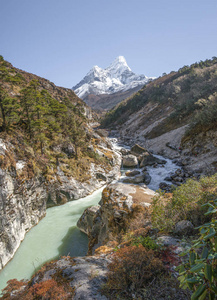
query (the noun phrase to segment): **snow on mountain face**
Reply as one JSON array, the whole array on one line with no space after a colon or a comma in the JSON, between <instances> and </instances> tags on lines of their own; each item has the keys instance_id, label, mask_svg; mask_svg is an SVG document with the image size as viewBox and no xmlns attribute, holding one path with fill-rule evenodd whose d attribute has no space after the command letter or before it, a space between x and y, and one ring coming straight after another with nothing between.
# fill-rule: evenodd
<instances>
[{"instance_id":1,"label":"snow on mountain face","mask_svg":"<svg viewBox=\"0 0 217 300\"><path fill-rule=\"evenodd\" d=\"M121 91L126 91L141 85L142 86L150 80L155 79L152 77L147 77L144 75L138 75L133 72L132 71L127 64L126 60L123 56L119 56L114 60L110 66L105 69L103 69L97 66L94 66L80 82L72 88L79 97L84 99L87 95L92 94L98 95L101 94L110 94Z\"/></svg>"}]
</instances>

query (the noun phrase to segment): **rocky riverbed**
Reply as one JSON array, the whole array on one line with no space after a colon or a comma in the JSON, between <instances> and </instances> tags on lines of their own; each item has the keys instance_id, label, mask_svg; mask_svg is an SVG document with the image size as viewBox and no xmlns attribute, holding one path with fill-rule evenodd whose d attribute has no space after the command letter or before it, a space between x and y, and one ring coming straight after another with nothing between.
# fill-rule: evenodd
<instances>
[{"instance_id":1,"label":"rocky riverbed","mask_svg":"<svg viewBox=\"0 0 217 300\"><path fill-rule=\"evenodd\" d=\"M159 155L153 154L153 152L144 148L139 145L127 140L127 146L122 142L118 142L118 138L112 138L111 140L115 149L121 153L122 157L122 175L120 180L125 183L138 184L143 184L147 185L150 189L156 190L160 189L169 192L186 181L189 178L199 178L200 174L193 172L187 171L178 159L173 159L167 158Z\"/></svg>"}]
</instances>

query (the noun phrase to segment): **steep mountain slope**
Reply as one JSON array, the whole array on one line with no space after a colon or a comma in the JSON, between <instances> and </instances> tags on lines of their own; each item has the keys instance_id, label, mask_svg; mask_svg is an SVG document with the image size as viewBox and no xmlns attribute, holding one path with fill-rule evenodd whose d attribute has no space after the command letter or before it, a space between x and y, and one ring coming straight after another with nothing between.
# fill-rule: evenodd
<instances>
[{"instance_id":1,"label":"steep mountain slope","mask_svg":"<svg viewBox=\"0 0 217 300\"><path fill-rule=\"evenodd\" d=\"M88 104L88 96L91 95L91 99L95 99L94 104L98 110L105 105L101 104L100 97L103 93L103 100L104 98L104 94L109 95L114 95L114 93L117 98L117 93L123 93L127 91L131 91L130 96L134 92L136 88L141 87L153 78L146 77L145 75L136 75L129 67L124 57L119 55L110 66L105 69L103 69L95 65L87 74L78 84L73 87L74 92ZM93 94L100 96L94 98ZM90 105L93 103L89 100ZM111 103L110 108L113 107ZM110 100L110 97L106 98Z\"/></svg>"},{"instance_id":2,"label":"steep mountain slope","mask_svg":"<svg viewBox=\"0 0 217 300\"><path fill-rule=\"evenodd\" d=\"M47 80L15 68L0 56L0 182L0 269L12 258L28 230L39 222L46 214L46 207L63 204L68 201L81 198L89 194L113 178L119 175L120 158L112 151L109 141L95 132L90 123L91 111L83 101L76 96L72 90L58 87Z\"/></svg>"},{"instance_id":3,"label":"steep mountain slope","mask_svg":"<svg viewBox=\"0 0 217 300\"><path fill-rule=\"evenodd\" d=\"M193 168L200 172L216 172L217 161L216 157L217 149L217 139L216 135L217 121L216 117L217 105L217 59L215 56L213 59L183 67L177 72L172 72L149 83L131 98L126 100L121 103L114 109L108 113L102 122L102 127L119 128L123 138L131 139L135 139L153 151L159 153L182 160L186 167ZM182 151L176 151L181 147Z\"/></svg>"},{"instance_id":4,"label":"steep mountain slope","mask_svg":"<svg viewBox=\"0 0 217 300\"><path fill-rule=\"evenodd\" d=\"M95 95L91 94L87 96L83 99L87 105L91 107L92 109L100 114L104 114L111 109L117 105L117 104L133 95L143 87L143 84L142 86L138 86L132 89L122 92L118 92L111 94L105 94Z\"/></svg>"}]
</instances>

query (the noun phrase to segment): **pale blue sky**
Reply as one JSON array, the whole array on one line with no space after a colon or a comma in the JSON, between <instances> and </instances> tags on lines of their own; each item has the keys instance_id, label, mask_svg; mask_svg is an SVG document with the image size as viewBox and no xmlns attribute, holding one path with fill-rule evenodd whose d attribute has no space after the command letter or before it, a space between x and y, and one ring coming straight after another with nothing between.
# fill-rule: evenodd
<instances>
[{"instance_id":1,"label":"pale blue sky","mask_svg":"<svg viewBox=\"0 0 217 300\"><path fill-rule=\"evenodd\" d=\"M119 55L125 56L128 64L134 72L151 76L158 76L165 72L176 70L185 65L217 55L217 0L74 0L0 0L0 54L15 66L24 70L46 78L58 85L70 88L81 80L86 73L95 65L105 68Z\"/></svg>"}]
</instances>

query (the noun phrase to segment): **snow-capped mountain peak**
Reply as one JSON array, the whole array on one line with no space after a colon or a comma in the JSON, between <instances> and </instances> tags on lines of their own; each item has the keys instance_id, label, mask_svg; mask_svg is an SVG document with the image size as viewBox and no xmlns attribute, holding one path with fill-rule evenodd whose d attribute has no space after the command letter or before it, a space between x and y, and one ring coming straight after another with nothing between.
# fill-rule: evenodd
<instances>
[{"instance_id":1,"label":"snow-capped mountain peak","mask_svg":"<svg viewBox=\"0 0 217 300\"><path fill-rule=\"evenodd\" d=\"M127 64L126 59L125 60L124 56L118 56L110 65L107 69L106 67L106 70L124 69L124 68L129 70L130 72L131 70Z\"/></svg>"},{"instance_id":2,"label":"snow-capped mountain peak","mask_svg":"<svg viewBox=\"0 0 217 300\"><path fill-rule=\"evenodd\" d=\"M98 73L102 71L103 69L99 67L96 65L92 68L92 71Z\"/></svg>"},{"instance_id":3,"label":"snow-capped mountain peak","mask_svg":"<svg viewBox=\"0 0 217 300\"><path fill-rule=\"evenodd\" d=\"M144 75L136 75L130 68L127 64L126 60L123 56L119 56L105 69L103 69L97 66L97 65L92 68L87 74L77 85L72 88L78 96L83 99L90 94L96 94L94 95L105 94L111 94L120 91L126 91L130 89L134 88L138 86L143 86L148 81L154 78L149 78Z\"/></svg>"}]
</instances>

